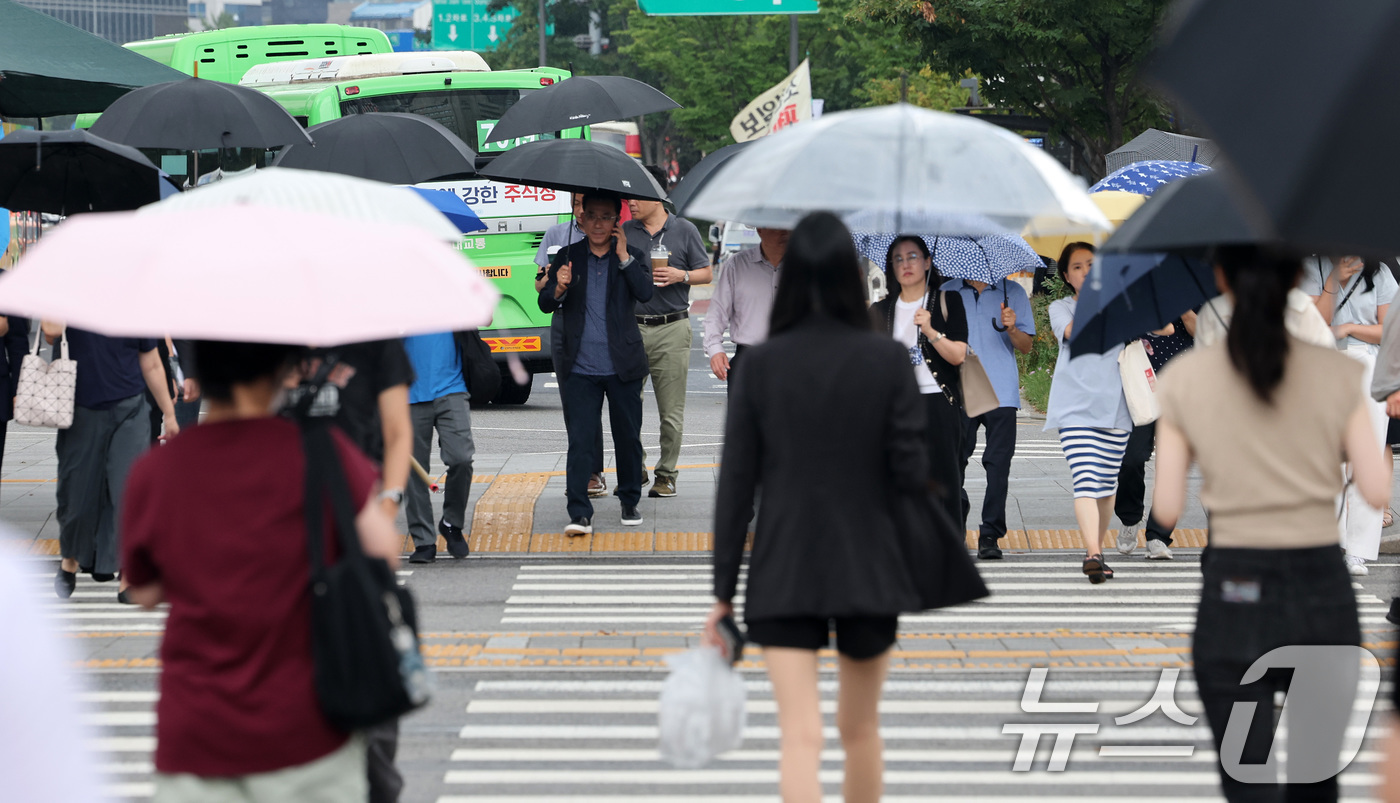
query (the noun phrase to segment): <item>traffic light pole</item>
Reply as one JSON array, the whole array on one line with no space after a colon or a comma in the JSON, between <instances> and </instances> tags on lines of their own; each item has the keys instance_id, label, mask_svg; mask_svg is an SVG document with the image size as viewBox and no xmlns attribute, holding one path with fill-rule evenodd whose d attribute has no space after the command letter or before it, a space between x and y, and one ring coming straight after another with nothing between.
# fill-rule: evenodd
<instances>
[{"instance_id":1,"label":"traffic light pole","mask_svg":"<svg viewBox=\"0 0 1400 803\"><path fill-rule=\"evenodd\" d=\"M790 24L789 39L789 66L790 72L795 71L799 64L798 22L798 15L789 15Z\"/></svg>"},{"instance_id":2,"label":"traffic light pole","mask_svg":"<svg viewBox=\"0 0 1400 803\"><path fill-rule=\"evenodd\" d=\"M539 66L543 67L547 65L546 15L545 0L538 0L538 34Z\"/></svg>"}]
</instances>

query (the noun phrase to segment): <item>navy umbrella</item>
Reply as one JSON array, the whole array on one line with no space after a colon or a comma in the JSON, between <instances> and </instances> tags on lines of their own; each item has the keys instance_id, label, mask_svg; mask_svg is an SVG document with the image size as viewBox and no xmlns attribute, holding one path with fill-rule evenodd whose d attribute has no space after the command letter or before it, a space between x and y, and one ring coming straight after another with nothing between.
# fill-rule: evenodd
<instances>
[{"instance_id":1,"label":"navy umbrella","mask_svg":"<svg viewBox=\"0 0 1400 803\"><path fill-rule=\"evenodd\" d=\"M1163 328L1187 311L1218 295L1212 268L1202 260L1174 254L1152 253L1121 254L1100 253L1081 289L1069 345L1072 355L1099 354L1151 331Z\"/></svg>"},{"instance_id":2,"label":"navy umbrella","mask_svg":"<svg viewBox=\"0 0 1400 803\"><path fill-rule=\"evenodd\" d=\"M720 166L752 143L744 142L725 146L709 154L687 172L680 182L669 193L670 199L677 209L682 208L697 191L706 184Z\"/></svg>"}]
</instances>

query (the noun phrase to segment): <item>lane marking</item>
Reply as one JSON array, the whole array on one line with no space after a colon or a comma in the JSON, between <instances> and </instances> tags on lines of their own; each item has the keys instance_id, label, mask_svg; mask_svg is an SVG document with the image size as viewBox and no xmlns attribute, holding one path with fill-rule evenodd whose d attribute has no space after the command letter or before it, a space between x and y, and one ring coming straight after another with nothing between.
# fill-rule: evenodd
<instances>
[{"instance_id":1,"label":"lane marking","mask_svg":"<svg viewBox=\"0 0 1400 803\"><path fill-rule=\"evenodd\" d=\"M667 769L600 770L596 769L449 770L443 780L448 784L491 785L517 784L525 786L555 784L641 784L663 786L711 784L777 784L779 776L777 769L749 769L681 770ZM1033 773L979 769L975 770L886 770L882 779L887 786L912 784L993 786L1033 784L1055 786L1077 785L1092 786L1200 786L1219 787L1219 773L1212 771L1143 771L1121 770ZM1342 786L1371 788L1379 782L1379 774L1352 771L1342 774L1338 780ZM844 780L844 770L823 770L818 774L822 783L839 784Z\"/></svg>"}]
</instances>

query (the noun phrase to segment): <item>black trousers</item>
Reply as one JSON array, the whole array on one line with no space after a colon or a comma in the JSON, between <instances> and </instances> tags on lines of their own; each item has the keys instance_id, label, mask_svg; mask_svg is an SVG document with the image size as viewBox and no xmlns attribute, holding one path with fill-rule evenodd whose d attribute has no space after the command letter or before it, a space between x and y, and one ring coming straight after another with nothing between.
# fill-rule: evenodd
<instances>
[{"instance_id":1,"label":"black trousers","mask_svg":"<svg viewBox=\"0 0 1400 803\"><path fill-rule=\"evenodd\" d=\"M726 392L727 394L732 392L734 378L740 356L748 346L741 344L735 344L735 353L730 359L728 377L726 381Z\"/></svg>"},{"instance_id":2,"label":"black trousers","mask_svg":"<svg viewBox=\"0 0 1400 803\"><path fill-rule=\"evenodd\" d=\"M1146 466L1152 456L1155 443L1155 422L1134 427L1128 441L1118 477L1119 486L1114 509L1115 514L1125 526L1132 527L1142 521L1145 510L1146 487L1145 482ZM1163 525L1147 513L1146 538L1170 544L1172 528Z\"/></svg>"},{"instance_id":3,"label":"black trousers","mask_svg":"<svg viewBox=\"0 0 1400 803\"><path fill-rule=\"evenodd\" d=\"M642 413L641 388L644 378L624 382L615 375L589 376L574 372L561 381L561 395L567 399L564 403L569 447L566 462L566 492L568 513L572 519L593 517L593 506L587 492L587 486L595 464L595 454L602 454L595 444L600 438L602 402L607 398L617 466L617 493L623 506L635 506L640 500L643 453L640 437Z\"/></svg>"},{"instance_id":4,"label":"black trousers","mask_svg":"<svg viewBox=\"0 0 1400 803\"><path fill-rule=\"evenodd\" d=\"M986 443L982 459L987 478L979 536L1000 538L1006 535L1006 506L1011 460L1015 453L1017 408L1001 407L976 418L963 417L964 425L960 464L961 474L965 476L966 467L975 449L979 425L986 428ZM966 527L971 505L965 489L960 492L961 519Z\"/></svg>"},{"instance_id":5,"label":"black trousers","mask_svg":"<svg viewBox=\"0 0 1400 803\"><path fill-rule=\"evenodd\" d=\"M963 481L963 422L965 418L959 405L946 394L942 393L923 394L927 416L925 435L929 461L929 479L935 483L939 490L939 496L952 523L963 519L961 497Z\"/></svg>"},{"instance_id":6,"label":"black trousers","mask_svg":"<svg viewBox=\"0 0 1400 803\"><path fill-rule=\"evenodd\" d=\"M1300 549L1247 549L1211 547L1202 558L1203 584L1193 645L1195 674L1204 710L1218 753L1235 703L1256 702L1254 715L1239 758L1240 764L1261 764L1268 758L1275 730L1274 692L1289 690L1294 672L1270 668L1258 681L1240 685L1246 671L1261 656L1279 647L1290 645L1359 645L1361 636L1355 597L1339 545ZM1337 801L1337 777L1313 784L1252 784L1232 779L1220 768L1223 795L1230 801ZM1241 598L1241 590L1257 591L1257 602ZM1336 756L1342 744L1339 733L1329 755ZM1303 731L1308 728L1295 720L1292 730Z\"/></svg>"},{"instance_id":7,"label":"black trousers","mask_svg":"<svg viewBox=\"0 0 1400 803\"><path fill-rule=\"evenodd\" d=\"M404 786L404 778L395 765L399 736L399 720L394 720L364 729L369 791L368 803L397 803Z\"/></svg>"}]
</instances>

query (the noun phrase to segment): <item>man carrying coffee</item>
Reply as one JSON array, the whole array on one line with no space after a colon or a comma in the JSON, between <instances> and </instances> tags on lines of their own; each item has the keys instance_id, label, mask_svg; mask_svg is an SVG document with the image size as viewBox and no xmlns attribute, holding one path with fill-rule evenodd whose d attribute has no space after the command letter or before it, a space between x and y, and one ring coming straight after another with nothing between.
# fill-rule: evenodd
<instances>
[{"instance_id":1,"label":"man carrying coffee","mask_svg":"<svg viewBox=\"0 0 1400 803\"><path fill-rule=\"evenodd\" d=\"M650 256L653 282L657 289L651 300L637 304L635 310L647 357L660 420L660 457L655 466L649 498L676 496L677 466L683 434L685 399L692 335L689 313L689 285L710 283L712 275L708 254L698 230L690 221L669 214L661 202L648 200L628 200L633 219L622 225L630 246ZM667 176L661 168L648 164L647 169L662 187L667 186Z\"/></svg>"}]
</instances>

